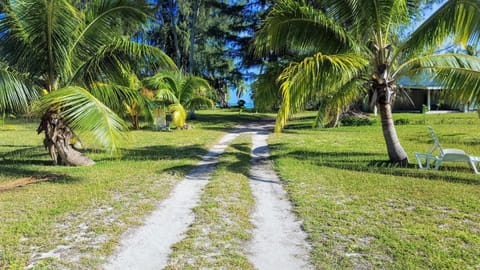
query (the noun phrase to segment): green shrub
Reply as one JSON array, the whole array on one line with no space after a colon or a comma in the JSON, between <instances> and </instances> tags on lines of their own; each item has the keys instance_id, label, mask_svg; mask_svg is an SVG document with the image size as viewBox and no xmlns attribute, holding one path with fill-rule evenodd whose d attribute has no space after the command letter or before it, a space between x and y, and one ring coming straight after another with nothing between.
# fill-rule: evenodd
<instances>
[{"instance_id":1,"label":"green shrub","mask_svg":"<svg viewBox=\"0 0 480 270\"><path fill-rule=\"evenodd\" d=\"M405 125L410 124L410 120L408 119L401 118L394 121L395 126L396 125Z\"/></svg>"},{"instance_id":2,"label":"green shrub","mask_svg":"<svg viewBox=\"0 0 480 270\"><path fill-rule=\"evenodd\" d=\"M374 124L375 123L375 119L372 119L364 117L346 116L345 116L340 119L342 127L343 126L369 126Z\"/></svg>"}]
</instances>

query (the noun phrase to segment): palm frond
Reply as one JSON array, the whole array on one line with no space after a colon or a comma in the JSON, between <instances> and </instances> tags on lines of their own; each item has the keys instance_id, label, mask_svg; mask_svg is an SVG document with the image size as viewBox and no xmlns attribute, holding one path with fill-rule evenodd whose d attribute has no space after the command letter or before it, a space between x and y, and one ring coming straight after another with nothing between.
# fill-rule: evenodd
<instances>
[{"instance_id":1,"label":"palm frond","mask_svg":"<svg viewBox=\"0 0 480 270\"><path fill-rule=\"evenodd\" d=\"M356 54L324 55L319 53L314 56L305 58L301 63L294 63L285 69L279 77L283 98L283 102L277 117L276 131L280 131L286 123L287 119L290 114L300 110L306 98L315 94L326 95L336 91L354 78L357 78L365 69L368 63L361 55Z\"/></svg>"},{"instance_id":2,"label":"palm frond","mask_svg":"<svg viewBox=\"0 0 480 270\"><path fill-rule=\"evenodd\" d=\"M263 73L259 74L256 81L252 84L253 94L253 99L255 102L255 109L261 111L268 111L273 109L279 106L282 100L282 95L280 89L280 85L277 79L280 74L285 67L285 64L280 62L275 62L267 65Z\"/></svg>"},{"instance_id":3,"label":"palm frond","mask_svg":"<svg viewBox=\"0 0 480 270\"><path fill-rule=\"evenodd\" d=\"M117 113L123 112L123 103L133 104L134 103L139 105L143 107L146 103L144 97L138 89L126 86L114 84L102 83L96 83L91 85L88 89L93 96L108 107Z\"/></svg>"},{"instance_id":4,"label":"palm frond","mask_svg":"<svg viewBox=\"0 0 480 270\"><path fill-rule=\"evenodd\" d=\"M156 97L155 95L156 100L161 102L164 103L178 103L179 101L175 93L168 88L162 88L157 90L156 91Z\"/></svg>"},{"instance_id":5,"label":"palm frond","mask_svg":"<svg viewBox=\"0 0 480 270\"><path fill-rule=\"evenodd\" d=\"M394 78L399 78L406 75L414 75L420 72L431 72L431 74L440 69L447 68L459 68L478 69L478 63L480 58L463 54L451 53L447 54L434 54L424 55L413 57L398 67L397 71L393 75Z\"/></svg>"},{"instance_id":6,"label":"palm frond","mask_svg":"<svg viewBox=\"0 0 480 270\"><path fill-rule=\"evenodd\" d=\"M442 81L441 85L447 90L445 95L454 101L466 103L476 103L480 102L480 59L476 58L466 61L462 61L461 65L454 67L443 67L438 69L435 78L436 81Z\"/></svg>"},{"instance_id":7,"label":"palm frond","mask_svg":"<svg viewBox=\"0 0 480 270\"><path fill-rule=\"evenodd\" d=\"M446 39L454 37L456 43L466 46L467 43L478 44L480 37L480 3L476 0L449 0L441 7L413 32L400 48L399 53L410 55L414 55L425 51L430 52L442 45Z\"/></svg>"},{"instance_id":8,"label":"palm frond","mask_svg":"<svg viewBox=\"0 0 480 270\"><path fill-rule=\"evenodd\" d=\"M362 8L360 6L360 1L352 0L341 1L331 0L327 0L324 7L329 7L324 11L330 18L334 18L339 24L344 26L348 25L352 26L357 18L358 19L361 15Z\"/></svg>"},{"instance_id":9,"label":"palm frond","mask_svg":"<svg viewBox=\"0 0 480 270\"><path fill-rule=\"evenodd\" d=\"M316 118L313 123L312 127L322 127L326 126L334 121L337 116L349 105L358 100L361 96L367 92L367 90L363 81L361 78L351 78L353 79L337 88L337 91L331 93L322 97Z\"/></svg>"},{"instance_id":10,"label":"palm frond","mask_svg":"<svg viewBox=\"0 0 480 270\"><path fill-rule=\"evenodd\" d=\"M55 108L59 109L62 116L67 122L71 128L80 133L89 134L93 135L93 138L112 153L119 152L119 145L124 142L125 136L124 132L127 128L125 122L104 104L97 99L86 89L74 86L70 86L55 91L43 97L40 101L40 110L44 112Z\"/></svg>"},{"instance_id":11,"label":"palm frond","mask_svg":"<svg viewBox=\"0 0 480 270\"><path fill-rule=\"evenodd\" d=\"M68 48L73 43L73 39L78 32L81 21L80 13L66 0L31 0L29 1L4 1L0 26L2 47L0 45L0 57L12 67L22 72L27 72L33 75L45 75L46 79L53 83L53 80L64 79L63 73L68 72L71 68L71 59L68 55Z\"/></svg>"},{"instance_id":12,"label":"palm frond","mask_svg":"<svg viewBox=\"0 0 480 270\"><path fill-rule=\"evenodd\" d=\"M372 33L381 32L387 40L387 35L398 26L406 23L409 19L411 0L347 0L343 1L329 0L325 6L326 12L330 18L335 18L344 28L348 29L362 40L368 39Z\"/></svg>"},{"instance_id":13,"label":"palm frond","mask_svg":"<svg viewBox=\"0 0 480 270\"><path fill-rule=\"evenodd\" d=\"M146 24L151 12L150 6L145 1L125 0L99 0L97 1L89 1L83 11L85 19L82 25L82 30L78 35L74 43L70 48L70 53L74 53L81 58L87 58L106 43L110 43L112 40L120 38L121 36L134 34L134 32L126 33L122 31L130 29L137 29Z\"/></svg>"},{"instance_id":14,"label":"palm frond","mask_svg":"<svg viewBox=\"0 0 480 270\"><path fill-rule=\"evenodd\" d=\"M0 70L0 112L4 112L7 110L13 110L11 111L19 110L27 108L30 100L36 99L38 95L31 85L28 85L24 82L26 81L24 77L12 71L5 67L1 67Z\"/></svg>"},{"instance_id":15,"label":"palm frond","mask_svg":"<svg viewBox=\"0 0 480 270\"><path fill-rule=\"evenodd\" d=\"M186 102L185 107L186 108L190 110L198 110L204 108L212 109L215 105L215 102L209 98L204 96L194 96Z\"/></svg>"},{"instance_id":16,"label":"palm frond","mask_svg":"<svg viewBox=\"0 0 480 270\"><path fill-rule=\"evenodd\" d=\"M350 37L346 31L332 19L327 17L323 12L319 10L306 5L302 1L282 0L275 4L265 20L262 29L257 33L257 37L255 41L255 47L259 55L267 53L271 50L278 52L282 52L291 50L295 51L310 50L314 48L318 51L337 52L347 49L353 48L355 43Z\"/></svg>"},{"instance_id":17,"label":"palm frond","mask_svg":"<svg viewBox=\"0 0 480 270\"><path fill-rule=\"evenodd\" d=\"M161 68L175 70L177 69L172 59L159 49L145 44L141 44L125 39L118 39L103 46L86 60L82 65L78 67L72 79L72 82L83 82L92 83L101 80L106 81L110 80L117 81L122 81L126 74L130 74L131 70L130 63L134 63L136 61L147 61L153 59Z\"/></svg>"},{"instance_id":18,"label":"palm frond","mask_svg":"<svg viewBox=\"0 0 480 270\"><path fill-rule=\"evenodd\" d=\"M204 79L200 77L191 75L186 75L181 79L179 83L180 85L178 95L179 100L182 102L187 102L195 95L205 95L207 91L211 89L210 85L207 80Z\"/></svg>"},{"instance_id":19,"label":"palm frond","mask_svg":"<svg viewBox=\"0 0 480 270\"><path fill-rule=\"evenodd\" d=\"M480 60L478 57L460 54L444 54L440 55L430 55L413 58L401 66L395 75L397 78L403 75L414 75L421 72L426 72L430 75L432 80L436 82L439 86L447 90L447 95L451 98L460 101L466 102L474 100L480 100Z\"/></svg>"},{"instance_id":20,"label":"palm frond","mask_svg":"<svg viewBox=\"0 0 480 270\"><path fill-rule=\"evenodd\" d=\"M197 106L204 105L211 107L211 102L214 103L208 98L211 87L208 82L208 81L200 77L192 75L186 75L179 71L171 71L165 70L143 80L146 87L157 90L157 99L158 99L164 102L170 102L179 103L187 109L193 109Z\"/></svg>"},{"instance_id":21,"label":"palm frond","mask_svg":"<svg viewBox=\"0 0 480 270\"><path fill-rule=\"evenodd\" d=\"M183 128L185 124L187 116L187 112L186 112L184 107L179 103L174 103L169 106L168 109L172 116L172 122L171 122L174 126L179 128Z\"/></svg>"},{"instance_id":22,"label":"palm frond","mask_svg":"<svg viewBox=\"0 0 480 270\"><path fill-rule=\"evenodd\" d=\"M166 88L170 88L173 93L178 93L178 87L177 82L180 81L180 72L176 72L169 70L163 70L150 77L143 79L143 85L148 88L154 90Z\"/></svg>"}]
</instances>

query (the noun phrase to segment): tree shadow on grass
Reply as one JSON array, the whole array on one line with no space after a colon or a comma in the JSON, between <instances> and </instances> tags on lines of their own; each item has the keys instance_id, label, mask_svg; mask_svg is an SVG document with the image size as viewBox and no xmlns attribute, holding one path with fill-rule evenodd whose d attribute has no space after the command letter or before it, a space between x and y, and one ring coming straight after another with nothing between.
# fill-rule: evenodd
<instances>
[{"instance_id":1,"label":"tree shadow on grass","mask_svg":"<svg viewBox=\"0 0 480 270\"><path fill-rule=\"evenodd\" d=\"M192 121L193 124L200 124L203 122L208 124L208 126L202 126L202 129L209 130L215 130L228 132L235 128L238 125L249 123L257 123L267 121L274 121L274 119L263 117L265 116L259 116L252 114L241 114L237 115L235 114L233 115L198 115L195 121Z\"/></svg>"},{"instance_id":2,"label":"tree shadow on grass","mask_svg":"<svg viewBox=\"0 0 480 270\"><path fill-rule=\"evenodd\" d=\"M40 183L45 182L65 184L69 183L78 179L71 177L64 174L46 174L44 175L40 175L18 178L11 181L4 182L0 182L0 193L9 191L17 189L26 186Z\"/></svg>"},{"instance_id":3,"label":"tree shadow on grass","mask_svg":"<svg viewBox=\"0 0 480 270\"><path fill-rule=\"evenodd\" d=\"M79 178L70 176L66 174L49 171L43 171L45 170L40 171L32 169L28 169L24 167L16 165L5 165L1 164L0 167L0 176L10 179L6 181L2 181L3 183L8 182L16 181L21 178L44 179L44 181L38 181L41 182L46 182L60 184L69 184L80 180Z\"/></svg>"},{"instance_id":4,"label":"tree shadow on grass","mask_svg":"<svg viewBox=\"0 0 480 270\"><path fill-rule=\"evenodd\" d=\"M379 159L380 155L372 153L352 152L323 152L317 151L304 150L300 151L293 151L281 155L307 162L311 164L344 170L363 172L414 178L421 179L437 180L449 182L480 185L480 179L474 174L470 168L464 167L454 167L446 166L442 171L422 170L418 169L416 165L411 163L406 167L399 167L394 165L387 161ZM471 178L453 174L458 172L465 173L472 173ZM281 157L273 155L271 158L275 160ZM272 147L280 147L280 145L275 145ZM450 172L447 170L455 170Z\"/></svg>"},{"instance_id":5,"label":"tree shadow on grass","mask_svg":"<svg viewBox=\"0 0 480 270\"><path fill-rule=\"evenodd\" d=\"M275 180L272 180L271 176L268 172L264 175L260 175L257 173L251 171L252 165L264 164L268 166L271 166L270 162L271 158L263 157L262 153L263 154L270 150L268 146L261 146L257 147L252 150L248 144L235 144L231 146L240 152L231 153L231 155L234 155L238 162L231 163L227 165L227 170L231 172L242 174L250 180L253 181L266 182L268 183L279 184L279 182ZM251 157L251 152L258 156Z\"/></svg>"},{"instance_id":6,"label":"tree shadow on grass","mask_svg":"<svg viewBox=\"0 0 480 270\"><path fill-rule=\"evenodd\" d=\"M200 159L200 157L204 155L209 151L198 144L193 145L181 146L159 145L128 149L121 149L122 155L119 160L131 161L154 160L170 160L193 159ZM95 160L98 161L111 160L109 158L102 158Z\"/></svg>"},{"instance_id":7,"label":"tree shadow on grass","mask_svg":"<svg viewBox=\"0 0 480 270\"><path fill-rule=\"evenodd\" d=\"M74 181L78 181L79 179L61 173L59 174L49 157L48 153L43 146L19 145L13 145L11 146L17 149L0 154L0 176L14 181L19 178L24 178L29 177L37 179L48 177L48 182L53 183L64 183L66 184Z\"/></svg>"},{"instance_id":8,"label":"tree shadow on grass","mask_svg":"<svg viewBox=\"0 0 480 270\"><path fill-rule=\"evenodd\" d=\"M312 123L296 123L290 124L283 129L282 132L291 133L296 133L301 132L304 130L314 130L316 129L312 127L313 120Z\"/></svg>"},{"instance_id":9,"label":"tree shadow on grass","mask_svg":"<svg viewBox=\"0 0 480 270\"><path fill-rule=\"evenodd\" d=\"M32 176L33 177L44 174L48 173L50 172L40 171L30 168L26 168L29 166L47 166L52 164L50 160L48 160L48 156L44 149L44 147L40 146L35 146L35 147L24 145L26 146L20 146L16 145L15 148L21 147L22 148L0 154L0 175L11 178L26 177Z\"/></svg>"},{"instance_id":10,"label":"tree shadow on grass","mask_svg":"<svg viewBox=\"0 0 480 270\"><path fill-rule=\"evenodd\" d=\"M314 121L315 123L316 116L302 116L300 117L294 117L294 121L290 121L284 128L282 132L289 133L297 133L294 131L301 132L301 130L311 130L316 128L312 128Z\"/></svg>"},{"instance_id":11,"label":"tree shadow on grass","mask_svg":"<svg viewBox=\"0 0 480 270\"><path fill-rule=\"evenodd\" d=\"M6 164L2 163L0 166L0 175L2 176L15 178L18 177L25 177L34 176L38 175L45 174L45 172L40 172L36 170L32 169L28 169L14 164Z\"/></svg>"},{"instance_id":12,"label":"tree shadow on grass","mask_svg":"<svg viewBox=\"0 0 480 270\"><path fill-rule=\"evenodd\" d=\"M459 149L465 148L471 146L475 146L480 145L480 138L472 136L468 136L468 134L464 133L452 133L450 134L446 134L439 136L439 140L442 146L450 144L462 144L465 146L460 146ZM416 143L427 144L433 145L434 143L433 139L430 134L429 134L425 133L418 133L411 135L405 137L404 139L407 139ZM449 148L448 146L444 148ZM453 148L458 148L457 146Z\"/></svg>"},{"instance_id":13,"label":"tree shadow on grass","mask_svg":"<svg viewBox=\"0 0 480 270\"><path fill-rule=\"evenodd\" d=\"M158 174L162 174L164 173L172 175L176 175L180 174L182 176L186 176L190 171L194 169L197 165L176 165L178 166L174 166L162 169L163 170L157 170L156 173Z\"/></svg>"},{"instance_id":14,"label":"tree shadow on grass","mask_svg":"<svg viewBox=\"0 0 480 270\"><path fill-rule=\"evenodd\" d=\"M231 153L225 153L226 157L231 156L237 161L232 163L226 164L226 169L231 172L242 174L247 177L249 177L249 171L251 164L250 162L251 158L250 151L251 153L251 148L249 144L245 143L236 143L229 146L233 148L238 151L237 152Z\"/></svg>"},{"instance_id":15,"label":"tree shadow on grass","mask_svg":"<svg viewBox=\"0 0 480 270\"><path fill-rule=\"evenodd\" d=\"M44 147L39 145L40 146L24 145L0 145L0 147L4 146L5 147L14 147L15 149L11 151L3 152L5 153L0 153L0 159L1 159L6 162L24 160L29 160L34 161L36 160L32 158L44 157L48 155Z\"/></svg>"},{"instance_id":16,"label":"tree shadow on grass","mask_svg":"<svg viewBox=\"0 0 480 270\"><path fill-rule=\"evenodd\" d=\"M53 167L47 152L43 146L26 146L19 149L0 154L0 175L10 178L31 177L53 173ZM202 156L206 154L207 150L200 145L179 146L172 146L160 145L136 148L132 149L122 149L122 155L119 159L123 161L168 160L178 160L187 159L200 160ZM103 151L96 149L85 149L81 152L87 156L99 154L98 158L94 158L95 162L110 161L114 158L102 153ZM172 168L166 172L172 174L183 173L191 169L194 166L183 165L176 168ZM29 166L46 166L52 168L52 170L42 168L40 172ZM63 182L71 182L68 179Z\"/></svg>"}]
</instances>

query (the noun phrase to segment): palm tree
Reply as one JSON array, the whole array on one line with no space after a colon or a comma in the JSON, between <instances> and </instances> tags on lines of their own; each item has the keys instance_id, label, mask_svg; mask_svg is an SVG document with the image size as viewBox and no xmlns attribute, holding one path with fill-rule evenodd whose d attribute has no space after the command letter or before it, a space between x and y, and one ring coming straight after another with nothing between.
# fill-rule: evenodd
<instances>
[{"instance_id":1,"label":"palm tree","mask_svg":"<svg viewBox=\"0 0 480 270\"><path fill-rule=\"evenodd\" d=\"M28 101L36 98L38 93L30 91L30 86L25 83L24 79L21 75L12 70L6 66L0 67L0 112L4 121L6 111L13 112L18 111L24 109L29 105Z\"/></svg>"},{"instance_id":2,"label":"palm tree","mask_svg":"<svg viewBox=\"0 0 480 270\"><path fill-rule=\"evenodd\" d=\"M94 162L73 149L70 145L70 140L74 135L73 130L92 133L97 140L113 152L117 150L126 125L116 112L124 111L123 102L138 98L137 94L125 87L110 87L109 84L123 78L135 68L135 61L155 60L157 65L170 66L174 63L158 49L130 41L130 36L147 22L149 9L148 1L128 0L107 0L85 1L63 0L20 0L12 1L0 0L2 14L0 21L0 63L16 74L20 74L22 84L30 83L29 91L24 91L26 87L18 87L19 80L8 80L6 72L0 73L3 83L0 96L7 96L8 104L24 103L42 89L45 94L39 101L39 108L43 114L38 132L45 132L44 143L55 165L61 163L69 165L90 165ZM14 93L8 89L17 89ZM17 102L15 97L22 101Z\"/></svg>"},{"instance_id":3,"label":"palm tree","mask_svg":"<svg viewBox=\"0 0 480 270\"><path fill-rule=\"evenodd\" d=\"M140 129L140 117L143 116L147 119L152 119L151 108L153 105L155 94L154 92L146 88L136 74L131 73L127 75L124 85L117 85L114 87L128 87L137 97L133 99L127 99L124 103L125 108L130 120L132 124L133 129Z\"/></svg>"},{"instance_id":4,"label":"palm tree","mask_svg":"<svg viewBox=\"0 0 480 270\"><path fill-rule=\"evenodd\" d=\"M315 93L333 97L338 93L337 98L342 98L355 92L368 94L380 111L383 133L390 161L402 164L408 163L408 158L398 138L392 117L391 107L392 99L400 91L396 83L403 76L424 72L428 73L459 99L467 100L473 95L480 96L480 59L455 53L435 54L435 49L441 46L446 41L453 38L459 44L478 44L480 37L480 9L478 0L448 0L424 22L404 38L399 34L415 21L416 15L426 1L412 0L368 0L304 1L280 0L269 12L257 37L256 44L259 54L276 53L301 54L312 52L309 56L298 62L291 63L279 77L283 98L283 103L277 118L277 130L281 129L290 114L300 108L304 99ZM337 106L343 102L332 102Z\"/></svg>"},{"instance_id":5,"label":"palm tree","mask_svg":"<svg viewBox=\"0 0 480 270\"><path fill-rule=\"evenodd\" d=\"M168 105L168 109L172 115L172 122L174 126L181 128L185 126L187 115L187 110L189 110L190 116L194 116L194 111L203 107L212 108L214 105L214 101L210 98L213 92L208 82L204 79L200 77L188 74L185 74L178 70L176 71L164 71L145 79L144 84L148 89L151 89L156 92L156 100L163 105Z\"/></svg>"}]
</instances>

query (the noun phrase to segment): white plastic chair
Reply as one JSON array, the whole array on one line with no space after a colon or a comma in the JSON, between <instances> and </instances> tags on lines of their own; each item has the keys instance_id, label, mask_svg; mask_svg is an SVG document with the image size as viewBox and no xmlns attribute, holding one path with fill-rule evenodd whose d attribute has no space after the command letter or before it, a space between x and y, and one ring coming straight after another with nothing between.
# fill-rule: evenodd
<instances>
[{"instance_id":1,"label":"white plastic chair","mask_svg":"<svg viewBox=\"0 0 480 270\"><path fill-rule=\"evenodd\" d=\"M432 127L428 127L429 130L433 138L434 142L433 146L425 153L421 153L415 152L416 159L420 168L430 169L434 165L434 169L438 170L444 161L451 162L467 162L476 174L480 174L480 173L476 165L480 163L480 157L472 156L466 154L464 150L458 149L443 149L440 144L439 140ZM439 155L435 155L434 152L438 149Z\"/></svg>"}]
</instances>

